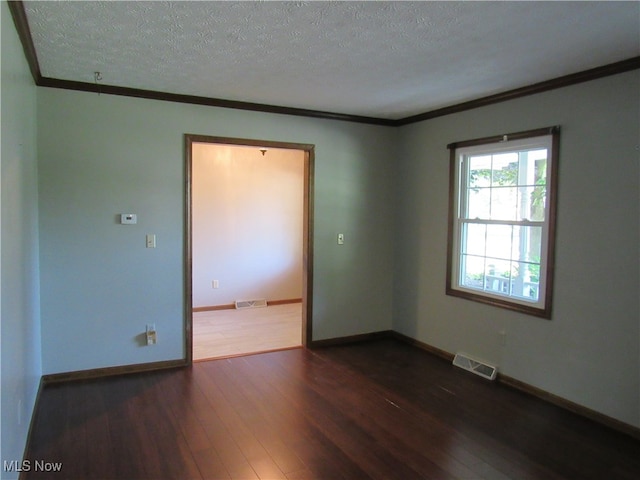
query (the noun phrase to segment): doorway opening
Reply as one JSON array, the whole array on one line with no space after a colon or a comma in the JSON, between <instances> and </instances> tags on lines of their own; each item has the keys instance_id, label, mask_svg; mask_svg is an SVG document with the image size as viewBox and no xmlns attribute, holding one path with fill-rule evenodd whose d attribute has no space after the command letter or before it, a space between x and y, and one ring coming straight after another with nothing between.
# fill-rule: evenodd
<instances>
[{"instance_id":1,"label":"doorway opening","mask_svg":"<svg viewBox=\"0 0 640 480\"><path fill-rule=\"evenodd\" d=\"M247 139L243 139L185 134L186 179L185 344L187 362L306 346L311 341L312 269L312 196L314 153L314 145Z\"/></svg>"}]
</instances>

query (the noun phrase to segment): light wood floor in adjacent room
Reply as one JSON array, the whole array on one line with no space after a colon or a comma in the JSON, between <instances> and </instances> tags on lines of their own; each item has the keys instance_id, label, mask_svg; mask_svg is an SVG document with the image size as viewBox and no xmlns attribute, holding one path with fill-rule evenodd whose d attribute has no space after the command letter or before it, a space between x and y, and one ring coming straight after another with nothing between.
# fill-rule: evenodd
<instances>
[{"instance_id":1,"label":"light wood floor in adjacent room","mask_svg":"<svg viewBox=\"0 0 640 480\"><path fill-rule=\"evenodd\" d=\"M302 303L295 303L250 309L197 312L193 314L193 357L195 361L296 347L301 345L302 333Z\"/></svg>"}]
</instances>

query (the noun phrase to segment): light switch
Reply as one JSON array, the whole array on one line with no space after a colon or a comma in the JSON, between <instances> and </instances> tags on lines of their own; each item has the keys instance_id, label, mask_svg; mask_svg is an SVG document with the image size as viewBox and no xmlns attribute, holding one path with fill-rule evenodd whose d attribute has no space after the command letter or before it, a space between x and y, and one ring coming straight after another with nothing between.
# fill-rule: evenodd
<instances>
[{"instance_id":1,"label":"light switch","mask_svg":"<svg viewBox=\"0 0 640 480\"><path fill-rule=\"evenodd\" d=\"M343 245L344 243L344 234L340 233L338 234L337 235L337 241L338 245Z\"/></svg>"},{"instance_id":2,"label":"light switch","mask_svg":"<svg viewBox=\"0 0 640 480\"><path fill-rule=\"evenodd\" d=\"M147 324L146 329L146 337L147 345L155 345L157 342L157 335L156 328L155 324Z\"/></svg>"},{"instance_id":3,"label":"light switch","mask_svg":"<svg viewBox=\"0 0 640 480\"><path fill-rule=\"evenodd\" d=\"M147 234L146 237L146 248L156 248L156 235L154 234Z\"/></svg>"}]
</instances>

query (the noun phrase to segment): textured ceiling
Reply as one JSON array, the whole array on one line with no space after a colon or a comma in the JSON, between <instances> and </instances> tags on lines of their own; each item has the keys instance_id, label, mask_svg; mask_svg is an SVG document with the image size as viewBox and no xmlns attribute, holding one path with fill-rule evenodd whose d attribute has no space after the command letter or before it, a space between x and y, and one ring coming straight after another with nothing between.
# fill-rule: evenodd
<instances>
[{"instance_id":1,"label":"textured ceiling","mask_svg":"<svg viewBox=\"0 0 640 480\"><path fill-rule=\"evenodd\" d=\"M26 1L25 8L42 76L66 80L94 82L94 71L101 71L103 84L165 92L390 119L398 119L623 60L640 55L640 2L209 2L36 2Z\"/></svg>"}]
</instances>

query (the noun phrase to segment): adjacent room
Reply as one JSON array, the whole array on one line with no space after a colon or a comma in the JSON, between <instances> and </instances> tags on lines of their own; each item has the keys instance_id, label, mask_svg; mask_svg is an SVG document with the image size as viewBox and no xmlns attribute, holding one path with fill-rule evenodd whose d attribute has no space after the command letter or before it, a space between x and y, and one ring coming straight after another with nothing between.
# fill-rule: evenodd
<instances>
[{"instance_id":1,"label":"adjacent room","mask_svg":"<svg viewBox=\"0 0 640 480\"><path fill-rule=\"evenodd\" d=\"M214 143L193 143L191 155L191 213L193 336L193 361L302 346L303 272L304 218L305 152L300 150Z\"/></svg>"},{"instance_id":2,"label":"adjacent room","mask_svg":"<svg viewBox=\"0 0 640 480\"><path fill-rule=\"evenodd\" d=\"M322 479L335 478L630 479L640 474L640 2L61 2L1 0L1 478L154 479ZM207 339L217 344L215 352L202 349Z\"/></svg>"}]
</instances>

